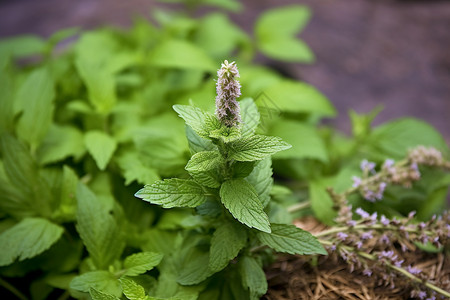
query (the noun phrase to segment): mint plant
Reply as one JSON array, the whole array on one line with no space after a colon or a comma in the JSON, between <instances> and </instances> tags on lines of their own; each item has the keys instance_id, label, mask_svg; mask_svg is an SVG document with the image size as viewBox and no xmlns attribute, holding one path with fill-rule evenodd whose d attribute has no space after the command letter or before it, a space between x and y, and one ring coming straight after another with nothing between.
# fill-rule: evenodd
<instances>
[{"instance_id":1,"label":"mint plant","mask_svg":"<svg viewBox=\"0 0 450 300\"><path fill-rule=\"evenodd\" d=\"M182 277L179 282L186 285L199 284L212 275L225 269L230 265L239 264L241 281L237 286L253 299L257 299L267 291L267 285L257 251L263 245L280 252L295 254L327 254L320 243L309 233L292 225L271 223L265 210L269 204L272 185L270 156L291 146L277 137L261 135L255 132L258 123L251 121L259 118L257 109L252 99L246 98L239 103L236 98L240 96L239 73L235 63L225 61L218 72L216 106L216 116L193 106L175 104L174 109L186 123L186 132L192 155L185 168L189 175L188 178L178 178L166 179L147 185L136 193L137 197L165 208L195 208L194 213L205 219L201 230L212 233L209 243L209 253L202 259L196 260L195 269L205 269L197 274L190 274L189 278ZM239 108L244 108L241 115Z\"/></svg>"}]
</instances>

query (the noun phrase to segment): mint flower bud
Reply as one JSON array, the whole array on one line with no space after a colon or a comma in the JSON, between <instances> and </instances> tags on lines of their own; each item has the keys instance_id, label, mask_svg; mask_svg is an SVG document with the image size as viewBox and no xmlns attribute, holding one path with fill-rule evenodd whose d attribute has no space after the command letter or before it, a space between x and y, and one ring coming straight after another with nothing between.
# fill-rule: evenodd
<instances>
[{"instance_id":1,"label":"mint flower bud","mask_svg":"<svg viewBox=\"0 0 450 300\"><path fill-rule=\"evenodd\" d=\"M237 127L241 121L239 104L236 99L241 95L240 84L238 80L235 79L239 77L239 72L236 66L235 62L229 63L226 59L218 71L218 79L216 85L216 90L217 94L216 99L216 115L222 124L228 127Z\"/></svg>"}]
</instances>

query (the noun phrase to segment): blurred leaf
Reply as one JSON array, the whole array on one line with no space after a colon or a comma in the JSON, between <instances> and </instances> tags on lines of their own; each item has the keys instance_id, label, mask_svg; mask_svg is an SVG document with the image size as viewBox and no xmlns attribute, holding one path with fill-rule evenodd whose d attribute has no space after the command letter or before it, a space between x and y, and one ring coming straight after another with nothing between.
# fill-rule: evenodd
<instances>
[{"instance_id":1,"label":"blurred leaf","mask_svg":"<svg viewBox=\"0 0 450 300\"><path fill-rule=\"evenodd\" d=\"M292 145L292 148L275 154L273 159L282 159L295 158L299 159L308 158L316 159L325 162L329 161L326 147L324 142L318 133L316 128L296 121L286 120L281 120L274 123L274 124L269 130L270 135L278 136L291 145Z\"/></svg>"},{"instance_id":2,"label":"blurred leaf","mask_svg":"<svg viewBox=\"0 0 450 300\"><path fill-rule=\"evenodd\" d=\"M18 122L17 127L17 132L19 136L25 140L35 149L42 140L47 132L52 120L54 107L53 100L55 96L53 80L45 69L37 69L30 74L20 88L16 97L16 101L21 106L20 109L23 113Z\"/></svg>"},{"instance_id":3,"label":"blurred leaf","mask_svg":"<svg viewBox=\"0 0 450 300\"><path fill-rule=\"evenodd\" d=\"M255 26L255 33L259 49L266 55L273 58L286 61L307 62L314 62L314 56L309 47L303 42L297 39L295 35L303 29L310 17L310 11L308 7L299 5L293 5L269 10L262 14Z\"/></svg>"},{"instance_id":4,"label":"blurred leaf","mask_svg":"<svg viewBox=\"0 0 450 300\"><path fill-rule=\"evenodd\" d=\"M149 63L154 66L164 68L169 68L192 69L214 72L216 69L216 65L204 51L204 50L190 43L179 40L166 40L161 43L152 51L148 60Z\"/></svg>"},{"instance_id":5,"label":"blurred leaf","mask_svg":"<svg viewBox=\"0 0 450 300\"><path fill-rule=\"evenodd\" d=\"M315 113L324 116L334 116L336 113L335 109L328 99L314 87L306 83L287 80L282 81L272 85L265 89L259 97L255 99L256 104L260 107L278 112L307 113Z\"/></svg>"},{"instance_id":6,"label":"blurred leaf","mask_svg":"<svg viewBox=\"0 0 450 300\"><path fill-rule=\"evenodd\" d=\"M336 216L336 212L333 208L334 204L331 198L325 189L332 186L332 181L324 179L319 181L311 181L309 184L309 189L311 206L313 210L315 216L323 223L328 225L332 225L333 221Z\"/></svg>"},{"instance_id":7,"label":"blurred leaf","mask_svg":"<svg viewBox=\"0 0 450 300\"><path fill-rule=\"evenodd\" d=\"M62 227L44 219L40 218L24 218L21 222L10 228L0 234L0 266L5 266L11 264L17 258L22 261L40 254L52 246L61 236L64 230Z\"/></svg>"},{"instance_id":8,"label":"blurred leaf","mask_svg":"<svg viewBox=\"0 0 450 300\"><path fill-rule=\"evenodd\" d=\"M247 256L243 256L239 263L239 268L242 278L242 285L247 289L249 289L251 295L252 295L251 299L258 299L267 292L268 286L266 277L264 272L262 268L255 258Z\"/></svg>"},{"instance_id":9,"label":"blurred leaf","mask_svg":"<svg viewBox=\"0 0 450 300\"><path fill-rule=\"evenodd\" d=\"M73 279L70 284L70 288L79 291L87 293L92 289L97 290L105 294L114 296L119 297L122 295L122 290L119 281L115 278L114 274L107 271L91 271L78 276ZM110 296L106 298L111 299Z\"/></svg>"},{"instance_id":10,"label":"blurred leaf","mask_svg":"<svg viewBox=\"0 0 450 300\"><path fill-rule=\"evenodd\" d=\"M125 185L128 185L135 181L142 184L150 184L155 181L160 179L160 177L155 169L146 166L141 162L137 153L128 151L125 152L117 158L117 162L122 170L122 173L125 179Z\"/></svg>"},{"instance_id":11,"label":"blurred leaf","mask_svg":"<svg viewBox=\"0 0 450 300\"><path fill-rule=\"evenodd\" d=\"M56 124L52 124L49 129L46 135L37 151L38 162L43 165L60 161L72 156L77 160L81 158L84 155L85 151L83 135L77 128L70 126L60 126Z\"/></svg>"},{"instance_id":12,"label":"blurred leaf","mask_svg":"<svg viewBox=\"0 0 450 300\"><path fill-rule=\"evenodd\" d=\"M85 134L85 144L87 149L94 159L97 165L100 170L104 170L107 166L113 154L117 147L117 143L113 138L106 134L100 131L90 131Z\"/></svg>"},{"instance_id":13,"label":"blurred leaf","mask_svg":"<svg viewBox=\"0 0 450 300\"><path fill-rule=\"evenodd\" d=\"M31 35L23 35L21 36L13 37L1 40L0 43L0 56L11 55L14 57L21 57L28 56L34 54L38 54L42 53L45 47L45 41L41 38L37 36Z\"/></svg>"},{"instance_id":14,"label":"blurred leaf","mask_svg":"<svg viewBox=\"0 0 450 300\"><path fill-rule=\"evenodd\" d=\"M78 204L77 219L77 223L76 228L94 263L100 269L105 269L115 260L119 258L125 245L124 241L123 232L120 227L112 210L109 210L96 196L89 188L79 182L76 195ZM81 291L87 292L88 286Z\"/></svg>"}]
</instances>

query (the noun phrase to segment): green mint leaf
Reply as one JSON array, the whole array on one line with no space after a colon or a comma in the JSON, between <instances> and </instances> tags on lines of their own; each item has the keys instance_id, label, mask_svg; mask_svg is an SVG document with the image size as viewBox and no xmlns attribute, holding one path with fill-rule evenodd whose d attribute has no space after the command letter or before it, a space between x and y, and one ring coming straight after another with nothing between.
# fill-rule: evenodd
<instances>
[{"instance_id":1,"label":"green mint leaf","mask_svg":"<svg viewBox=\"0 0 450 300\"><path fill-rule=\"evenodd\" d=\"M217 151L202 151L194 154L187 164L185 169L190 172L192 171L197 172L207 171L212 170L218 167L222 162L222 158L221 154Z\"/></svg>"},{"instance_id":2,"label":"green mint leaf","mask_svg":"<svg viewBox=\"0 0 450 300\"><path fill-rule=\"evenodd\" d=\"M249 137L253 135L260 121L260 114L256 105L252 98L245 98L239 102L242 122L241 129L241 133L242 137Z\"/></svg>"},{"instance_id":3,"label":"green mint leaf","mask_svg":"<svg viewBox=\"0 0 450 300\"><path fill-rule=\"evenodd\" d=\"M244 138L236 141L230 144L230 157L238 161L250 161L261 160L278 152L284 150L289 149L291 146L277 137L259 135L255 135L249 138Z\"/></svg>"},{"instance_id":4,"label":"green mint leaf","mask_svg":"<svg viewBox=\"0 0 450 300\"><path fill-rule=\"evenodd\" d=\"M19 90L15 101L21 105L20 110L24 112L19 119L17 125L17 132L20 137L25 140L34 148L38 146L44 137L52 121L54 108L53 101L55 96L54 87L54 83L49 73L44 69L37 69L28 76Z\"/></svg>"},{"instance_id":5,"label":"green mint leaf","mask_svg":"<svg viewBox=\"0 0 450 300\"><path fill-rule=\"evenodd\" d=\"M246 256L244 256L239 263L239 268L241 276L242 281L242 285L250 291L251 299L258 299L267 292L268 286L266 277L262 267L255 258Z\"/></svg>"},{"instance_id":6,"label":"green mint leaf","mask_svg":"<svg viewBox=\"0 0 450 300\"><path fill-rule=\"evenodd\" d=\"M122 171L122 175L124 176L125 180L125 185L128 185L135 181L142 184L150 183L161 179L156 169L148 167L143 164L139 158L138 154L135 152L126 151L121 155L117 158L117 162Z\"/></svg>"},{"instance_id":7,"label":"green mint leaf","mask_svg":"<svg viewBox=\"0 0 450 300\"><path fill-rule=\"evenodd\" d=\"M88 92L88 99L95 108L98 113L105 114L109 114L117 101L117 98L115 93L116 85L114 75L105 65L107 64L101 59L97 60L93 58L82 57L79 53L78 57L75 61L75 65L80 76L87 88Z\"/></svg>"},{"instance_id":8,"label":"green mint leaf","mask_svg":"<svg viewBox=\"0 0 450 300\"><path fill-rule=\"evenodd\" d=\"M86 150L85 151L83 136L82 132L72 126L60 126L56 124L52 124L49 129L46 135L37 151L37 159L41 165L57 162L65 159L68 157L74 157L76 161L83 156Z\"/></svg>"},{"instance_id":9,"label":"green mint leaf","mask_svg":"<svg viewBox=\"0 0 450 300\"><path fill-rule=\"evenodd\" d=\"M222 212L223 206L218 202L214 200L207 200L206 202L196 208L196 210L199 215L206 216L216 217L220 215Z\"/></svg>"},{"instance_id":10,"label":"green mint leaf","mask_svg":"<svg viewBox=\"0 0 450 300\"><path fill-rule=\"evenodd\" d=\"M306 25L310 17L310 9L306 6L294 5L284 7L270 10L261 15L255 25L255 32L258 48L266 55L276 59L289 61L308 62L314 61L314 56L312 52L306 44L296 38L297 33Z\"/></svg>"},{"instance_id":11,"label":"green mint leaf","mask_svg":"<svg viewBox=\"0 0 450 300\"><path fill-rule=\"evenodd\" d=\"M189 171L190 175L194 178L195 181L204 186L211 188L216 188L220 187L221 181L221 177L218 171L219 170L210 170L208 171Z\"/></svg>"},{"instance_id":12,"label":"green mint leaf","mask_svg":"<svg viewBox=\"0 0 450 300\"><path fill-rule=\"evenodd\" d=\"M100 170L104 170L108 164L113 154L117 147L117 142L113 138L106 134L100 131L88 131L85 136L85 144L88 151L91 154Z\"/></svg>"},{"instance_id":13,"label":"green mint leaf","mask_svg":"<svg viewBox=\"0 0 450 300\"><path fill-rule=\"evenodd\" d=\"M220 124L215 116L200 109L200 108L188 105L174 105L173 108L178 114L182 118L183 118L188 126L190 126L199 137L209 138L210 131L220 128Z\"/></svg>"},{"instance_id":14,"label":"green mint leaf","mask_svg":"<svg viewBox=\"0 0 450 300\"><path fill-rule=\"evenodd\" d=\"M289 80L284 80L271 85L267 88L263 90L264 98L263 96L259 102L257 98L256 104L260 107L278 112L307 113L312 113L323 116L332 116L336 115L336 110L328 99L314 87L306 83ZM270 101L264 101L264 99L270 99Z\"/></svg>"},{"instance_id":15,"label":"green mint leaf","mask_svg":"<svg viewBox=\"0 0 450 300\"><path fill-rule=\"evenodd\" d=\"M191 180L178 179L174 178L175 179L167 179L162 181L158 181L151 185L147 185L136 193L135 196L151 203L161 205L165 208L180 207L195 207L205 202L206 200L206 193L199 184Z\"/></svg>"},{"instance_id":16,"label":"green mint leaf","mask_svg":"<svg viewBox=\"0 0 450 300\"><path fill-rule=\"evenodd\" d=\"M28 56L34 54L42 53L45 48L45 41L40 37L33 35L21 35L19 36L3 39L0 42L0 56L7 55L11 55L14 57L21 57Z\"/></svg>"},{"instance_id":17,"label":"green mint leaf","mask_svg":"<svg viewBox=\"0 0 450 300\"><path fill-rule=\"evenodd\" d=\"M269 130L268 134L276 136L280 136L283 140L292 145L292 148L278 153L274 155L274 159L283 159L296 158L300 159L309 158L316 159L324 162L328 162L328 155L324 140L322 138L318 132L317 129L311 126L297 121L287 120L279 120L273 124Z\"/></svg>"},{"instance_id":18,"label":"green mint leaf","mask_svg":"<svg viewBox=\"0 0 450 300\"><path fill-rule=\"evenodd\" d=\"M220 190L220 196L223 204L238 221L250 227L266 232L271 232L269 221L267 216L263 209L263 207L253 186L243 179L232 179L223 183Z\"/></svg>"},{"instance_id":19,"label":"green mint leaf","mask_svg":"<svg viewBox=\"0 0 450 300\"><path fill-rule=\"evenodd\" d=\"M197 135L193 129L189 126L185 126L186 136L188 140L189 147L191 151L192 154L203 151L209 151L216 150L217 148L212 142L212 141L201 137Z\"/></svg>"},{"instance_id":20,"label":"green mint leaf","mask_svg":"<svg viewBox=\"0 0 450 300\"><path fill-rule=\"evenodd\" d=\"M119 281L115 278L114 274L107 271L91 271L78 276L73 279L70 284L70 288L77 291L87 293L94 289L103 294L111 296L120 297L122 294L122 290Z\"/></svg>"},{"instance_id":21,"label":"green mint leaf","mask_svg":"<svg viewBox=\"0 0 450 300\"><path fill-rule=\"evenodd\" d=\"M13 77L11 69L9 64L2 66L0 60L0 89L2 92L0 95L0 135L7 130L12 132L14 124L14 115L13 108L15 99L14 98L14 90Z\"/></svg>"},{"instance_id":22,"label":"green mint leaf","mask_svg":"<svg viewBox=\"0 0 450 300\"><path fill-rule=\"evenodd\" d=\"M432 146L443 152L444 154L449 153L449 149L443 137L435 128L423 121L411 118L403 118L386 123L375 128L369 137L368 142L370 146L371 154L374 156L378 156L380 160L387 158L398 159L403 158L409 149L419 145Z\"/></svg>"},{"instance_id":23,"label":"green mint leaf","mask_svg":"<svg viewBox=\"0 0 450 300\"><path fill-rule=\"evenodd\" d=\"M123 293L126 297L127 299L132 300L143 300L147 299L147 296L145 291L143 287L135 282L134 280L124 277L118 280L120 281L122 287Z\"/></svg>"},{"instance_id":24,"label":"green mint leaf","mask_svg":"<svg viewBox=\"0 0 450 300\"><path fill-rule=\"evenodd\" d=\"M272 164L270 157L257 162L255 166L250 174L246 179L255 189L262 204L265 208L267 206L270 200L270 193L272 189L273 181L272 175L273 175L271 166Z\"/></svg>"},{"instance_id":25,"label":"green mint leaf","mask_svg":"<svg viewBox=\"0 0 450 300\"><path fill-rule=\"evenodd\" d=\"M90 189L83 184L79 183L77 189L76 196L78 205L77 216L77 221L76 228L94 263L100 269L106 268L115 260L119 258L125 245L124 238L117 222L111 210L106 207L96 196Z\"/></svg>"},{"instance_id":26,"label":"green mint leaf","mask_svg":"<svg viewBox=\"0 0 450 300\"><path fill-rule=\"evenodd\" d=\"M334 202L326 190L326 187L333 186L334 180L332 181L325 179L321 179L323 180L311 181L309 184L309 195L311 203L311 206L315 216L323 223L329 225L333 225L336 214L334 207Z\"/></svg>"},{"instance_id":27,"label":"green mint leaf","mask_svg":"<svg viewBox=\"0 0 450 300\"><path fill-rule=\"evenodd\" d=\"M250 175L254 169L255 163L254 161L246 162L240 162L238 161L233 164L233 178L244 178Z\"/></svg>"},{"instance_id":28,"label":"green mint leaf","mask_svg":"<svg viewBox=\"0 0 450 300\"><path fill-rule=\"evenodd\" d=\"M217 272L221 270L227 266L230 260L234 259L238 254L241 249L246 245L247 240L247 236L246 231L242 229L242 227L237 224L234 224L230 222L227 222L216 229L211 240L210 256L209 261L209 266L212 271Z\"/></svg>"},{"instance_id":29,"label":"green mint leaf","mask_svg":"<svg viewBox=\"0 0 450 300\"><path fill-rule=\"evenodd\" d=\"M182 264L181 268L178 273L177 282L182 285L192 285L199 284L214 273L209 267L208 260L209 262L209 252L202 252L195 248L193 248L187 255L184 259L184 263Z\"/></svg>"},{"instance_id":30,"label":"green mint leaf","mask_svg":"<svg viewBox=\"0 0 450 300\"><path fill-rule=\"evenodd\" d=\"M277 251L292 254L320 254L327 255L327 252L314 236L310 233L299 228L293 225L279 224L271 224L272 233L259 232L257 236L261 242Z\"/></svg>"},{"instance_id":31,"label":"green mint leaf","mask_svg":"<svg viewBox=\"0 0 450 300\"><path fill-rule=\"evenodd\" d=\"M204 50L191 43L179 40L170 39L158 44L156 48L151 52L148 61L150 64L158 67L169 68L191 69L214 72L216 68L215 64L212 60L204 51Z\"/></svg>"},{"instance_id":32,"label":"green mint leaf","mask_svg":"<svg viewBox=\"0 0 450 300\"><path fill-rule=\"evenodd\" d=\"M120 300L120 298L115 296L111 295L101 292L94 288L90 288L89 291L90 297L91 295L92 300Z\"/></svg>"},{"instance_id":33,"label":"green mint leaf","mask_svg":"<svg viewBox=\"0 0 450 300\"><path fill-rule=\"evenodd\" d=\"M126 276L134 276L142 274L151 269L159 264L163 257L163 254L151 252L141 252L139 253L133 254L125 258L124 263L124 267L126 270L124 274Z\"/></svg>"},{"instance_id":34,"label":"green mint leaf","mask_svg":"<svg viewBox=\"0 0 450 300\"><path fill-rule=\"evenodd\" d=\"M48 249L60 238L64 230L62 227L42 218L26 218L12 227L4 231L0 235L0 266L5 266L11 264L18 258L19 261L34 257Z\"/></svg>"},{"instance_id":35,"label":"green mint leaf","mask_svg":"<svg viewBox=\"0 0 450 300\"><path fill-rule=\"evenodd\" d=\"M222 126L218 129L212 130L209 135L210 138L219 139L226 143L228 143L236 140L240 138L241 134L239 128L235 127L232 127Z\"/></svg>"}]
</instances>

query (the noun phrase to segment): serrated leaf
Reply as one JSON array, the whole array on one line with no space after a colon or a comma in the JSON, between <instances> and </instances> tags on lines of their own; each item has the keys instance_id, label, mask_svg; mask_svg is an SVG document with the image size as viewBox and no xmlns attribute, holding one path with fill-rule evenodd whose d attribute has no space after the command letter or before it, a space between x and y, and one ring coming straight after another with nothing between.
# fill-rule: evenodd
<instances>
[{"instance_id":1,"label":"serrated leaf","mask_svg":"<svg viewBox=\"0 0 450 300\"><path fill-rule=\"evenodd\" d=\"M110 295L106 293L101 292L94 288L90 288L89 291L90 297L91 295L92 300L119 300L120 298L113 295Z\"/></svg>"},{"instance_id":2,"label":"serrated leaf","mask_svg":"<svg viewBox=\"0 0 450 300\"><path fill-rule=\"evenodd\" d=\"M52 246L61 236L64 230L62 227L47 220L42 218L26 218L12 227L4 231L0 235L0 266L5 266L11 264L17 259L20 261L37 256Z\"/></svg>"},{"instance_id":3,"label":"serrated leaf","mask_svg":"<svg viewBox=\"0 0 450 300\"><path fill-rule=\"evenodd\" d=\"M243 179L232 179L223 183L220 190L220 196L223 204L238 221L250 227L266 232L271 232L269 221L267 216L263 209L263 207L253 186Z\"/></svg>"},{"instance_id":4,"label":"serrated leaf","mask_svg":"<svg viewBox=\"0 0 450 300\"><path fill-rule=\"evenodd\" d=\"M124 295L130 300L145 300L147 297L146 293L143 287L138 284L133 280L125 277L124 277L120 279L119 280L121 284Z\"/></svg>"},{"instance_id":5,"label":"serrated leaf","mask_svg":"<svg viewBox=\"0 0 450 300\"><path fill-rule=\"evenodd\" d=\"M100 269L105 268L119 258L125 245L123 234L112 211L103 205L92 191L83 184L79 183L77 189L76 195L78 204L76 228L94 263Z\"/></svg>"},{"instance_id":6,"label":"serrated leaf","mask_svg":"<svg viewBox=\"0 0 450 300\"><path fill-rule=\"evenodd\" d=\"M199 184L191 180L178 179L174 178L175 179L167 179L162 181L158 181L151 185L147 185L136 193L135 196L151 203L161 205L165 208L180 207L195 207L205 202L206 200L206 193Z\"/></svg>"},{"instance_id":7,"label":"serrated leaf","mask_svg":"<svg viewBox=\"0 0 450 300\"><path fill-rule=\"evenodd\" d=\"M212 271L217 272L221 270L227 266L230 260L234 259L238 254L241 249L246 245L247 240L247 236L246 231L242 229L239 225L227 222L216 229L211 240L210 256L209 261L209 266Z\"/></svg>"},{"instance_id":8,"label":"serrated leaf","mask_svg":"<svg viewBox=\"0 0 450 300\"><path fill-rule=\"evenodd\" d=\"M60 126L56 124L52 124L49 129L46 135L37 151L38 162L43 165L60 161L68 157L74 157L76 160L83 156L85 152L84 142L82 133L77 128L70 126Z\"/></svg>"},{"instance_id":9,"label":"serrated leaf","mask_svg":"<svg viewBox=\"0 0 450 300\"><path fill-rule=\"evenodd\" d=\"M100 131L88 131L85 136L85 144L89 153L91 154L100 170L104 170L108 164L113 154L117 147L117 142L113 138L106 134Z\"/></svg>"},{"instance_id":10,"label":"serrated leaf","mask_svg":"<svg viewBox=\"0 0 450 300\"><path fill-rule=\"evenodd\" d=\"M114 274L107 271L91 271L78 276L73 279L70 284L71 289L87 293L92 289L94 289L98 291L111 296L120 297L122 294L122 290L119 281L115 278Z\"/></svg>"},{"instance_id":11,"label":"serrated leaf","mask_svg":"<svg viewBox=\"0 0 450 300\"><path fill-rule=\"evenodd\" d=\"M271 166L272 162L270 158L265 158L264 160L258 161L252 171L246 179L255 189L262 204L264 208L267 206L270 200L270 193L272 189L273 181L272 175L273 175Z\"/></svg>"},{"instance_id":12,"label":"serrated leaf","mask_svg":"<svg viewBox=\"0 0 450 300\"><path fill-rule=\"evenodd\" d=\"M271 224L272 233L259 232L257 235L258 239L264 244L272 248L277 251L292 254L299 254L303 255L308 254L322 254L327 255L327 252L314 236L310 233L299 228L293 225L279 224Z\"/></svg>"},{"instance_id":13,"label":"serrated leaf","mask_svg":"<svg viewBox=\"0 0 450 300\"><path fill-rule=\"evenodd\" d=\"M276 153L290 148L292 146L285 142L280 138L276 137L259 135L254 135L253 137L240 139L230 144L230 157L238 161L252 161L261 160Z\"/></svg>"},{"instance_id":14,"label":"serrated leaf","mask_svg":"<svg viewBox=\"0 0 450 300\"><path fill-rule=\"evenodd\" d=\"M124 267L126 270L124 274L126 276L134 276L145 273L150 270L154 267L158 265L163 257L163 254L151 252L142 252L134 254L127 257L124 261Z\"/></svg>"},{"instance_id":15,"label":"serrated leaf","mask_svg":"<svg viewBox=\"0 0 450 300\"><path fill-rule=\"evenodd\" d=\"M209 138L210 131L216 129L220 128L219 122L215 116L200 109L200 108L188 105L174 105L173 108L178 114L182 118L184 119L187 125L191 127L198 136L205 138Z\"/></svg>"},{"instance_id":16,"label":"serrated leaf","mask_svg":"<svg viewBox=\"0 0 450 300\"><path fill-rule=\"evenodd\" d=\"M258 106L272 111L279 112L306 113L312 113L324 116L333 116L336 114L336 110L327 98L314 87L306 83L288 80L284 80L271 85L261 93L265 96L257 98L255 102Z\"/></svg>"},{"instance_id":17,"label":"serrated leaf","mask_svg":"<svg viewBox=\"0 0 450 300\"><path fill-rule=\"evenodd\" d=\"M236 127L232 127L222 126L219 128L214 130L210 130L209 137L222 140L224 143L228 143L236 140L240 138L241 136L240 129Z\"/></svg>"},{"instance_id":18,"label":"serrated leaf","mask_svg":"<svg viewBox=\"0 0 450 300\"><path fill-rule=\"evenodd\" d=\"M324 162L328 162L328 153L324 142L317 131L317 129L313 127L297 121L287 120L280 120L273 125L269 130L268 134L278 136L280 136L283 140L292 145L292 148L274 155L274 159L283 159L296 158L301 159L308 158L317 159Z\"/></svg>"},{"instance_id":19,"label":"serrated leaf","mask_svg":"<svg viewBox=\"0 0 450 300\"><path fill-rule=\"evenodd\" d=\"M268 286L266 277L264 272L262 268L258 263L254 257L244 256L241 260L239 264L239 268L241 276L242 281L242 285L249 290L252 299L258 299L267 292Z\"/></svg>"},{"instance_id":20,"label":"serrated leaf","mask_svg":"<svg viewBox=\"0 0 450 300\"><path fill-rule=\"evenodd\" d=\"M47 132L52 120L54 107L53 100L55 96L54 87L54 82L46 69L37 69L30 74L20 88L16 97L16 103L20 106L19 110L24 112L17 122L17 132L20 137L25 140L34 148L38 146Z\"/></svg>"},{"instance_id":21,"label":"serrated leaf","mask_svg":"<svg viewBox=\"0 0 450 300\"><path fill-rule=\"evenodd\" d=\"M242 122L241 129L241 133L242 137L248 137L252 135L259 124L260 120L260 114L256 105L252 98L245 98L239 102Z\"/></svg>"},{"instance_id":22,"label":"serrated leaf","mask_svg":"<svg viewBox=\"0 0 450 300\"><path fill-rule=\"evenodd\" d=\"M187 164L185 169L190 172L192 171L197 172L207 171L212 170L218 167L222 161L222 155L217 151L203 151L197 153L193 155Z\"/></svg>"},{"instance_id":23,"label":"serrated leaf","mask_svg":"<svg viewBox=\"0 0 450 300\"><path fill-rule=\"evenodd\" d=\"M191 151L192 154L203 151L211 151L217 149L217 147L209 140L201 137L197 135L193 129L189 126L185 126L186 136L188 140L189 147Z\"/></svg>"},{"instance_id":24,"label":"serrated leaf","mask_svg":"<svg viewBox=\"0 0 450 300\"><path fill-rule=\"evenodd\" d=\"M211 59L204 51L204 50L191 43L179 40L167 40L158 44L150 54L148 61L151 65L159 67L168 68L192 69L199 70L210 71L214 72L216 68L215 64Z\"/></svg>"},{"instance_id":25,"label":"serrated leaf","mask_svg":"<svg viewBox=\"0 0 450 300\"><path fill-rule=\"evenodd\" d=\"M193 177L195 181L204 186L211 188L216 188L220 187L221 181L221 177L218 171L219 170L211 170L207 171L191 171L189 172L192 177Z\"/></svg>"}]
</instances>

